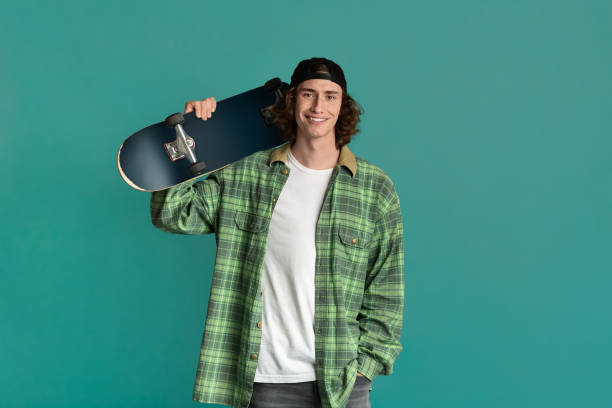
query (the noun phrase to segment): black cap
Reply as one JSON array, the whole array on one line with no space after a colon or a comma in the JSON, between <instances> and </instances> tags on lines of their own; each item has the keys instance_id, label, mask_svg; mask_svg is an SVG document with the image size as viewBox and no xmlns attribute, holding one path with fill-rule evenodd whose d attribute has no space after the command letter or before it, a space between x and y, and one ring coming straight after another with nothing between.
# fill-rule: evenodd
<instances>
[{"instance_id":1,"label":"black cap","mask_svg":"<svg viewBox=\"0 0 612 408\"><path fill-rule=\"evenodd\" d=\"M347 91L345 78L341 67L329 59L323 58L313 58L301 61L295 69L291 78L290 88L296 86L300 83L310 79L326 79L336 83L346 92ZM321 72L320 65L324 65L329 73Z\"/></svg>"}]
</instances>

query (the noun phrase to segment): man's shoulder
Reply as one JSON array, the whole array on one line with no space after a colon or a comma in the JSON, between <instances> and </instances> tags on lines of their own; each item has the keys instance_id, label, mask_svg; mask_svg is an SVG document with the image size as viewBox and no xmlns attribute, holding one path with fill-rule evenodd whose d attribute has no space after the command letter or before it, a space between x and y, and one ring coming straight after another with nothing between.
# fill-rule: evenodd
<instances>
[{"instance_id":1,"label":"man's shoulder","mask_svg":"<svg viewBox=\"0 0 612 408\"><path fill-rule=\"evenodd\" d=\"M377 190L382 196L396 195L395 186L391 178L382 168L368 160L367 160L362 157L355 155L357 166L357 175L367 187Z\"/></svg>"},{"instance_id":2,"label":"man's shoulder","mask_svg":"<svg viewBox=\"0 0 612 408\"><path fill-rule=\"evenodd\" d=\"M224 174L224 177L230 177L238 174L242 174L246 171L252 170L255 171L259 171L263 165L267 165L271 152L279 146L276 146L271 148L254 152L232 163L221 170Z\"/></svg>"},{"instance_id":3,"label":"man's shoulder","mask_svg":"<svg viewBox=\"0 0 612 408\"><path fill-rule=\"evenodd\" d=\"M367 200L376 210L380 215L385 214L400 207L400 199L394 183L391 178L382 168L368 160L355 155L357 165L358 185L362 193L362 197L368 197Z\"/></svg>"},{"instance_id":4,"label":"man's shoulder","mask_svg":"<svg viewBox=\"0 0 612 408\"><path fill-rule=\"evenodd\" d=\"M355 154L355 158L357 163L358 172L362 173L364 177L371 178L379 178L391 181L389 176L386 174L382 168L368 160L362 157Z\"/></svg>"}]
</instances>

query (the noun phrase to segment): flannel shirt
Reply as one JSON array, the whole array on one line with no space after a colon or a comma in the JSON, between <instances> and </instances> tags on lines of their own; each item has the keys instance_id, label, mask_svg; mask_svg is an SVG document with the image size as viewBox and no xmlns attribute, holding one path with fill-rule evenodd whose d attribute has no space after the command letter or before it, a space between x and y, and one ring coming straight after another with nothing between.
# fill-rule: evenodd
<instances>
[{"instance_id":1,"label":"flannel shirt","mask_svg":"<svg viewBox=\"0 0 612 408\"><path fill-rule=\"evenodd\" d=\"M392 373L394 362L402 349L400 341L404 301L404 276L403 229L399 198L391 180L380 168L353 154L347 146L343 146L331 176L316 226L315 301L315 371L323 408L345 408L359 371L372 382L378 374L387 375ZM271 215L291 169L285 165L289 142L276 147L254 153L209 175L205 180L188 182L151 194L150 208L153 225L164 231L185 234L215 233L217 248L206 318L193 394L194 401L247 408L250 403L261 337L262 303L260 282Z\"/></svg>"}]
</instances>

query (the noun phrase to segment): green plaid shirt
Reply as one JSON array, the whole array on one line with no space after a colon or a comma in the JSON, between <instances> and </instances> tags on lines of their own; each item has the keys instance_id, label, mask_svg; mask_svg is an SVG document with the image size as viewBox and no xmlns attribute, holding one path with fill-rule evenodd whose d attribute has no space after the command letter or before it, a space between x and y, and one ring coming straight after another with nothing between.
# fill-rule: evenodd
<instances>
[{"instance_id":1,"label":"green plaid shirt","mask_svg":"<svg viewBox=\"0 0 612 408\"><path fill-rule=\"evenodd\" d=\"M372 381L378 374L389 375L402 348L400 343L404 298L403 229L399 199L391 179L378 167L353 154L347 146L343 146L337 163L333 170L316 226L315 301L315 371L323 408L344 408L355 383L357 371ZM193 396L195 401L247 408L252 394L261 336L262 306L260 283L270 220L276 203L291 170L285 163L290 144L285 143L279 147L257 152L211 174L204 180L186 183L151 194L151 215L153 224L163 231L186 234L216 233L217 249L210 295Z\"/></svg>"}]
</instances>

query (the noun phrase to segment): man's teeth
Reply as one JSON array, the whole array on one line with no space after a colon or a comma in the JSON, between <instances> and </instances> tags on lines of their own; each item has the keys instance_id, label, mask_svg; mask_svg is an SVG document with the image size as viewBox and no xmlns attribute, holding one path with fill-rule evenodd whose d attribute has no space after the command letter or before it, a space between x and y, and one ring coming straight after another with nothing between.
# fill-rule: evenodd
<instances>
[{"instance_id":1,"label":"man's teeth","mask_svg":"<svg viewBox=\"0 0 612 408\"><path fill-rule=\"evenodd\" d=\"M317 122L321 122L325 120L324 118L317 118L309 117L310 120Z\"/></svg>"}]
</instances>

